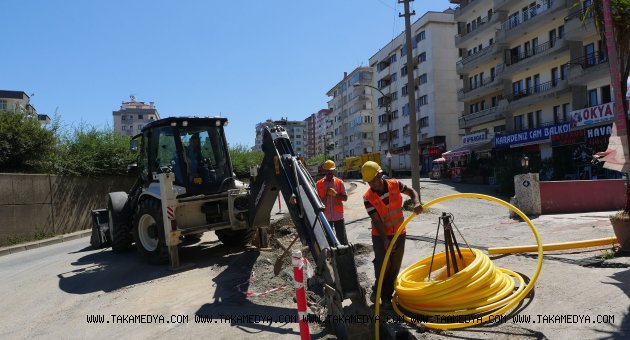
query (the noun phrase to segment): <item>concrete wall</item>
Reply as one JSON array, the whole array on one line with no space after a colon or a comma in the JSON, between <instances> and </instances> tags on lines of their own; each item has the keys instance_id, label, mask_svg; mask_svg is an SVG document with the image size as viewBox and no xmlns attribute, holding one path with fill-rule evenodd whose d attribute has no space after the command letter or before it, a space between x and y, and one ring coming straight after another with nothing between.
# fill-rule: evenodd
<instances>
[{"instance_id":1,"label":"concrete wall","mask_svg":"<svg viewBox=\"0 0 630 340\"><path fill-rule=\"evenodd\" d=\"M62 234L91 228L91 221L90 210L98 208L106 208L107 203L106 196L108 192L117 191L126 191L130 189L135 178L122 176L112 176L95 178L32 174L0 174L0 215L2 222L0 226L0 246L5 244L8 239L19 237L27 237L37 234Z\"/></svg>"},{"instance_id":2,"label":"concrete wall","mask_svg":"<svg viewBox=\"0 0 630 340\"><path fill-rule=\"evenodd\" d=\"M615 179L613 180L592 180L540 182L540 197L542 214L567 213L587 212L596 211L610 211L622 209L625 203L625 185L623 179Z\"/></svg>"}]
</instances>

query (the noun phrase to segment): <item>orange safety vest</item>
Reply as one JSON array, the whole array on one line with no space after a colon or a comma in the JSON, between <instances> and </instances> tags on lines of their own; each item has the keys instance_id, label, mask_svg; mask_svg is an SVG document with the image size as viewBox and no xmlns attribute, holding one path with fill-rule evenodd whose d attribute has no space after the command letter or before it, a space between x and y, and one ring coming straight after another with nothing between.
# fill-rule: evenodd
<instances>
[{"instance_id":1,"label":"orange safety vest","mask_svg":"<svg viewBox=\"0 0 630 340\"><path fill-rule=\"evenodd\" d=\"M368 200L373 205L380 217L384 225L385 229L386 235L391 236L398 230L404 220L402 208L402 197L400 191L398 182L394 179L387 179L386 182L388 186L389 200L389 204L386 206L381 198L379 194L375 193L371 188L364 194L364 199ZM378 230L372 225L372 235L379 236Z\"/></svg>"},{"instance_id":2,"label":"orange safety vest","mask_svg":"<svg viewBox=\"0 0 630 340\"><path fill-rule=\"evenodd\" d=\"M323 178L317 181L316 185L320 198L324 201L326 197L325 186L325 178ZM340 198L333 197L333 209L335 212L344 213L343 202ZM343 182L339 178L333 177L334 182L335 186L335 189L338 193L342 191Z\"/></svg>"}]
</instances>

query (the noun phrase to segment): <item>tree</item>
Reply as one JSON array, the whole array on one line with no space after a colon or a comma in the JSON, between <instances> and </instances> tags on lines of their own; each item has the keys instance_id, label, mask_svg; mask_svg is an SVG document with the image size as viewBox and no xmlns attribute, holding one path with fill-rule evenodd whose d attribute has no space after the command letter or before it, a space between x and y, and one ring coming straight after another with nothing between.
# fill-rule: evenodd
<instances>
[{"instance_id":1,"label":"tree","mask_svg":"<svg viewBox=\"0 0 630 340\"><path fill-rule=\"evenodd\" d=\"M0 154L0 172L29 172L27 173L47 171L51 164L51 158L54 152L56 143L55 131L44 127L36 120L21 113L17 113L5 111L0 111Z\"/></svg>"},{"instance_id":2,"label":"tree","mask_svg":"<svg viewBox=\"0 0 630 340\"><path fill-rule=\"evenodd\" d=\"M252 150L246 146L237 144L237 145L229 147L229 152L232 163L233 169L238 179L239 178L248 178L250 175L250 167L253 166L260 165L263 159L263 155L262 151L257 150L257 151Z\"/></svg>"},{"instance_id":3,"label":"tree","mask_svg":"<svg viewBox=\"0 0 630 340\"><path fill-rule=\"evenodd\" d=\"M54 163L54 172L65 175L118 175L127 173L127 166L135 160L135 153L130 150L130 138L117 134L110 128L100 130L92 126L83 124L69 132L60 133L59 139L59 143Z\"/></svg>"},{"instance_id":4,"label":"tree","mask_svg":"<svg viewBox=\"0 0 630 340\"><path fill-rule=\"evenodd\" d=\"M621 88L620 94L624 97L627 91L627 80L630 75L630 39L628 38L630 35L630 0L609 0L612 17L612 22L613 30L612 34L619 66L620 76L620 84L614 84L613 88L617 85ZM607 43L606 37L607 33L605 28L603 0L592 0L591 6L585 9L583 23L592 16L595 27L603 42ZM623 98L622 103L624 115L626 118L626 138L630 138L630 128L626 114L628 111L628 102ZM624 210L625 214L630 214L630 185L626 184L626 202ZM611 79L617 78L611 75ZM581 5L579 1L576 6ZM625 144L630 146L630 143Z\"/></svg>"}]
</instances>

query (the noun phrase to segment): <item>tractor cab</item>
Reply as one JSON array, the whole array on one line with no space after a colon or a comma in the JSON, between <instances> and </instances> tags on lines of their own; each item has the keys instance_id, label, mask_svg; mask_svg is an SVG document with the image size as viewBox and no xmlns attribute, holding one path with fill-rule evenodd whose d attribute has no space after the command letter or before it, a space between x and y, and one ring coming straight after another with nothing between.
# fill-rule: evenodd
<instances>
[{"instance_id":1,"label":"tractor cab","mask_svg":"<svg viewBox=\"0 0 630 340\"><path fill-rule=\"evenodd\" d=\"M223 127L227 124L227 119L220 117L206 118L176 117L162 119L148 124L143 129L141 134L135 138L139 140L138 170L144 183L158 182L155 175L166 172L175 174L175 185L182 188L180 196L186 196L217 193L226 191L233 178L232 165L230 161Z\"/></svg>"}]
</instances>

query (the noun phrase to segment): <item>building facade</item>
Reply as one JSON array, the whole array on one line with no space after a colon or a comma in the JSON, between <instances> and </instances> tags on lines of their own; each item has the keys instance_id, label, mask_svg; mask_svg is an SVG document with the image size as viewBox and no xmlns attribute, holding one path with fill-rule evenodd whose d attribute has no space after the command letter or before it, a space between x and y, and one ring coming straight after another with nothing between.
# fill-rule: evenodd
<instances>
[{"instance_id":1,"label":"building facade","mask_svg":"<svg viewBox=\"0 0 630 340\"><path fill-rule=\"evenodd\" d=\"M46 124L50 122L50 116L43 114L38 114L37 111L30 101L30 97L26 93L22 91L0 90L0 110L24 114L38 120L42 124Z\"/></svg>"},{"instance_id":2,"label":"building facade","mask_svg":"<svg viewBox=\"0 0 630 340\"><path fill-rule=\"evenodd\" d=\"M460 6L454 11L459 30L454 40L460 56L455 68L462 79L457 96L464 106L458 126L466 132L459 147L460 155L476 151L482 154L488 151L497 159L513 163L519 158L527 156L534 169L541 169L541 179L572 179L596 177L602 170L591 167L591 154L605 149L613 117L611 108L612 94L605 47L595 29L592 18L583 19L590 4L588 0L575 7L575 0L545 0L541 1L509 0L450 0Z\"/></svg>"},{"instance_id":3,"label":"building facade","mask_svg":"<svg viewBox=\"0 0 630 340\"><path fill-rule=\"evenodd\" d=\"M345 72L341 81L328 91L327 95L331 98L328 103L329 112L322 116L323 123L320 119L320 131L327 131L320 137L328 144L328 138L333 146L329 154L338 166L341 166L346 157L358 156L367 153L374 152L376 147L375 120L372 101L372 92L366 86L354 86L367 83L371 84L373 80L373 67L358 67L349 74Z\"/></svg>"},{"instance_id":4,"label":"building facade","mask_svg":"<svg viewBox=\"0 0 630 340\"><path fill-rule=\"evenodd\" d=\"M305 124L305 137L304 142L305 154L304 154L307 159L313 157L317 155L316 151L317 147L316 132L316 114L314 113L308 117L304 120Z\"/></svg>"},{"instance_id":5,"label":"building facade","mask_svg":"<svg viewBox=\"0 0 630 340\"><path fill-rule=\"evenodd\" d=\"M440 157L441 153L459 144L458 112L462 109L456 98L458 78L455 68L458 52L452 39L457 31L453 11L449 9L443 12L427 12L411 25L413 65L414 84L408 85L407 55L404 32L400 34L369 59L369 65L374 68L374 76L371 85L379 89L365 88L366 95L372 95L375 114L377 140L374 150L381 152L381 159L385 162L389 154L394 172L406 173L411 171L410 142L412 133L417 133L418 140L419 159L422 173L430 171L433 160ZM417 131L410 131L408 90L415 90L416 106ZM386 116L385 96L391 97L391 120Z\"/></svg>"},{"instance_id":6,"label":"building facade","mask_svg":"<svg viewBox=\"0 0 630 340\"><path fill-rule=\"evenodd\" d=\"M254 150L261 150L263 141L263 129L266 127L271 127L277 125L283 126L288 134L295 154L304 156L306 151L305 144L306 146L306 121L290 121L284 117L279 120L275 120L269 119L263 122L257 123L255 127L255 141Z\"/></svg>"},{"instance_id":7,"label":"building facade","mask_svg":"<svg viewBox=\"0 0 630 340\"><path fill-rule=\"evenodd\" d=\"M332 153L334 150L333 132L332 121L332 109L323 109L318 111L315 118L315 122L316 126L315 133L317 142L316 143L316 155L323 155L327 158L334 157Z\"/></svg>"},{"instance_id":8,"label":"building facade","mask_svg":"<svg viewBox=\"0 0 630 340\"><path fill-rule=\"evenodd\" d=\"M148 103L135 101L135 97L131 96L131 101L127 102L123 101L119 110L113 112L114 131L119 134L125 136L133 136L139 133L144 126L152 121L160 119L160 116L153 102Z\"/></svg>"}]
</instances>

